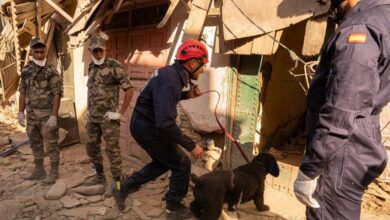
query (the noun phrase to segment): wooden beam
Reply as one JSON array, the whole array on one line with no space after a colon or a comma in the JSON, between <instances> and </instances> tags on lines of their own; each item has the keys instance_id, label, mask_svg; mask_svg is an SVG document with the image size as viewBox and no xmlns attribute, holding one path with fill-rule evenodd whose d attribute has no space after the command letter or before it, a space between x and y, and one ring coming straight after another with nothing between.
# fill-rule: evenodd
<instances>
[{"instance_id":1,"label":"wooden beam","mask_svg":"<svg viewBox=\"0 0 390 220\"><path fill-rule=\"evenodd\" d=\"M21 68L20 57L21 55L19 45L19 40L18 38L15 33L14 36L13 38L14 40L14 45L16 61L16 71L19 76L21 73ZM12 0L11 3L11 13L12 17L13 33L14 33L16 32L17 28L16 19L15 0Z\"/></svg>"},{"instance_id":2,"label":"wooden beam","mask_svg":"<svg viewBox=\"0 0 390 220\"><path fill-rule=\"evenodd\" d=\"M194 0L192 4L191 11L188 18L186 26L184 32L183 41L190 39L195 39L199 38L209 9L211 4L211 0Z\"/></svg>"},{"instance_id":3,"label":"wooden beam","mask_svg":"<svg viewBox=\"0 0 390 220\"><path fill-rule=\"evenodd\" d=\"M191 8L185 0L180 0L182 4L186 7L187 11L190 11L191 9Z\"/></svg>"},{"instance_id":4,"label":"wooden beam","mask_svg":"<svg viewBox=\"0 0 390 220\"><path fill-rule=\"evenodd\" d=\"M25 20L34 20L35 18L35 14L36 16L35 10L31 10L33 11L26 12L18 15L16 15L16 20L18 24L20 24L24 23Z\"/></svg>"},{"instance_id":5,"label":"wooden beam","mask_svg":"<svg viewBox=\"0 0 390 220\"><path fill-rule=\"evenodd\" d=\"M113 5L115 5L114 8L114 13L118 12L123 3L123 0L116 0L115 4Z\"/></svg>"},{"instance_id":6,"label":"wooden beam","mask_svg":"<svg viewBox=\"0 0 390 220\"><path fill-rule=\"evenodd\" d=\"M36 13L37 11L36 18L37 23L36 27L37 25L36 33L38 38L42 39L41 36L42 38L41 32L42 22L41 18L42 14L41 5L42 7L42 0L38 0L36 3Z\"/></svg>"},{"instance_id":7,"label":"wooden beam","mask_svg":"<svg viewBox=\"0 0 390 220\"><path fill-rule=\"evenodd\" d=\"M75 17L73 21L64 32L69 33L67 34L71 35L84 29L85 28L85 24L89 21L90 18L93 13L97 8L101 4L102 0L100 0L94 4L91 9L80 12L77 9L76 12Z\"/></svg>"},{"instance_id":8,"label":"wooden beam","mask_svg":"<svg viewBox=\"0 0 390 220\"><path fill-rule=\"evenodd\" d=\"M55 3L51 0L45 0L48 4L56 10L59 14L65 18L70 22L72 23L73 22L73 18L61 8Z\"/></svg>"},{"instance_id":9,"label":"wooden beam","mask_svg":"<svg viewBox=\"0 0 390 220\"><path fill-rule=\"evenodd\" d=\"M18 35L20 35L25 32L29 33L32 36L36 36L36 28L35 24L28 20L25 20L24 24L23 25L21 29L17 30Z\"/></svg>"},{"instance_id":10,"label":"wooden beam","mask_svg":"<svg viewBox=\"0 0 390 220\"><path fill-rule=\"evenodd\" d=\"M166 13L164 17L157 26L159 28L165 27L164 26L169 19L173 13L173 12L178 5L180 1L181 0L171 0L170 3L169 8L168 8Z\"/></svg>"},{"instance_id":11,"label":"wooden beam","mask_svg":"<svg viewBox=\"0 0 390 220\"><path fill-rule=\"evenodd\" d=\"M208 12L207 16L221 16L221 8L210 8Z\"/></svg>"},{"instance_id":12,"label":"wooden beam","mask_svg":"<svg viewBox=\"0 0 390 220\"><path fill-rule=\"evenodd\" d=\"M16 14L20 14L26 12L32 11L35 10L35 3L33 2L27 2L29 3L25 3L19 4L15 6L15 10Z\"/></svg>"},{"instance_id":13,"label":"wooden beam","mask_svg":"<svg viewBox=\"0 0 390 220\"><path fill-rule=\"evenodd\" d=\"M48 52L50 49L51 43L52 43L55 30L56 25L56 21L53 19L51 19L50 26L47 36L45 40L46 44L46 48L45 57L47 57Z\"/></svg>"}]
</instances>

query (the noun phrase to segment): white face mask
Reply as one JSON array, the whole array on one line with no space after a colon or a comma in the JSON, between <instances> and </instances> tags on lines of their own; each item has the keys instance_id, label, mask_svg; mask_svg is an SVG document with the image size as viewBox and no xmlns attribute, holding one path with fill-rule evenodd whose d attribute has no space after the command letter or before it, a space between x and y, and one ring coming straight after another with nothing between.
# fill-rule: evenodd
<instances>
[{"instance_id":1,"label":"white face mask","mask_svg":"<svg viewBox=\"0 0 390 220\"><path fill-rule=\"evenodd\" d=\"M37 65L42 67L45 66L46 62L46 58L43 60L37 60L33 58L32 57L32 61Z\"/></svg>"},{"instance_id":2,"label":"white face mask","mask_svg":"<svg viewBox=\"0 0 390 220\"><path fill-rule=\"evenodd\" d=\"M102 65L104 63L105 57L106 56L103 57L99 60L98 60L92 56L91 55L93 62L97 65Z\"/></svg>"}]
</instances>

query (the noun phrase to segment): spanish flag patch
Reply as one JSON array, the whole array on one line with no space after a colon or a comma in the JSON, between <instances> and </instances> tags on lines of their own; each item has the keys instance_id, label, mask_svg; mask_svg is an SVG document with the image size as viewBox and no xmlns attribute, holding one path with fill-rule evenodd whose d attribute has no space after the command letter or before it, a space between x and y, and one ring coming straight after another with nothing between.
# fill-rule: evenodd
<instances>
[{"instance_id":1,"label":"spanish flag patch","mask_svg":"<svg viewBox=\"0 0 390 220\"><path fill-rule=\"evenodd\" d=\"M367 34L363 33L351 33L348 38L348 43L358 43L363 44L361 43L366 43L367 39Z\"/></svg>"}]
</instances>

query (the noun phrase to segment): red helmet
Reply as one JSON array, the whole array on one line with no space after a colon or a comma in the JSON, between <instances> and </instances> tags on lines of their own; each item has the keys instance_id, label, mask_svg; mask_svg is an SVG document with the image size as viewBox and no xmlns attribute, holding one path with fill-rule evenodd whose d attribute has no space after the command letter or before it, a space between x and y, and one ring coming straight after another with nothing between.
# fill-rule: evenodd
<instances>
[{"instance_id":1,"label":"red helmet","mask_svg":"<svg viewBox=\"0 0 390 220\"><path fill-rule=\"evenodd\" d=\"M176 58L179 60L184 61L188 60L192 58L201 58L204 64L208 63L208 53L207 49L204 44L196 40L191 39L186 41L181 44L177 51Z\"/></svg>"}]
</instances>

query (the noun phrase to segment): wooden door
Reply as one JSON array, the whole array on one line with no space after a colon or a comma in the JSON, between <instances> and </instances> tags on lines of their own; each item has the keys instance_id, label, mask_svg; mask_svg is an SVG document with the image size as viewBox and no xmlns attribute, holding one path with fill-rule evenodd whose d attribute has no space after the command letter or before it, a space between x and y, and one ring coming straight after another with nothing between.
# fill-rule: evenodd
<instances>
[{"instance_id":1,"label":"wooden door","mask_svg":"<svg viewBox=\"0 0 390 220\"><path fill-rule=\"evenodd\" d=\"M147 154L139 147L131 136L129 130L129 121L137 98L140 90L153 72L157 69L165 65L167 60L167 56L169 51L168 45L166 44L168 35L167 28L158 29L156 28L149 28L131 31L118 31L109 33L109 40L107 46L107 55L120 61L125 67L133 84L135 85L133 98L129 108L126 113L121 119L121 123L120 144L122 152L129 155L135 156L146 162L150 159ZM122 104L123 98L123 91L120 94L120 104Z\"/></svg>"}]
</instances>

